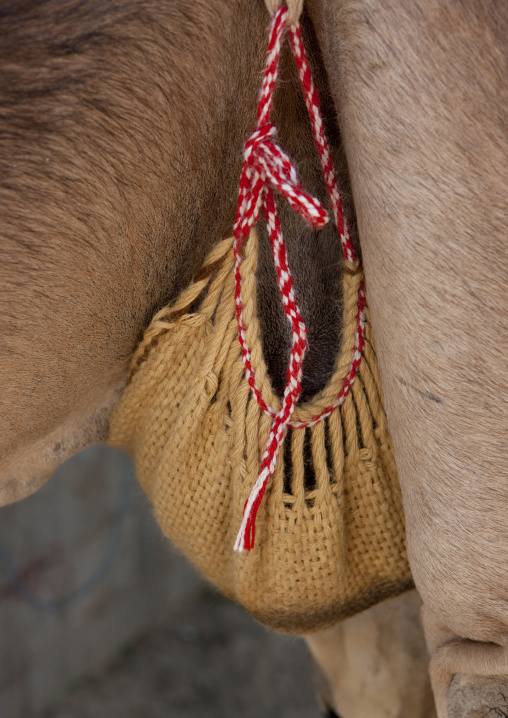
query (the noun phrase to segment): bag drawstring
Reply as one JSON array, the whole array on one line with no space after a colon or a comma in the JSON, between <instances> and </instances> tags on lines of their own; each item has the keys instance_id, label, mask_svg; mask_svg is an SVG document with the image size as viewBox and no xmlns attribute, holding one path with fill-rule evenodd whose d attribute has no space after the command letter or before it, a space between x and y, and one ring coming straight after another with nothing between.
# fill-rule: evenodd
<instances>
[{"instance_id":1,"label":"bag drawstring","mask_svg":"<svg viewBox=\"0 0 508 718\"><path fill-rule=\"evenodd\" d=\"M269 120L273 102L273 94L277 79L279 58L285 33L288 10L285 6L277 10L270 25L268 54L259 102L256 129L245 146L234 232L235 282L235 298L238 329L246 377L253 395L264 411L272 416L273 420L261 462L259 475L245 504L242 522L234 547L236 551L250 550L254 545L256 516L268 484L274 472L286 429L292 426L291 419L301 392L302 367L307 348L307 328L303 320L296 300L283 237L273 194L273 188L286 197L292 207L312 226L320 229L328 222L328 214L319 201L303 190L291 160L273 140L277 127ZM266 405L256 381L251 362L251 351L246 340L246 327L243 315L241 264L243 260L242 245L250 231L257 223L261 209L265 215L280 292L286 316L291 326L292 342L285 389L280 410L276 412ZM330 200L332 211L349 271L358 271L359 265L350 238L328 146L325 138L318 97L304 49L299 22L287 29L299 76ZM342 388L334 403L308 424L321 420L345 400L361 361L364 342L365 314L365 289L361 281L358 297L357 326L352 364L346 374Z\"/></svg>"}]
</instances>

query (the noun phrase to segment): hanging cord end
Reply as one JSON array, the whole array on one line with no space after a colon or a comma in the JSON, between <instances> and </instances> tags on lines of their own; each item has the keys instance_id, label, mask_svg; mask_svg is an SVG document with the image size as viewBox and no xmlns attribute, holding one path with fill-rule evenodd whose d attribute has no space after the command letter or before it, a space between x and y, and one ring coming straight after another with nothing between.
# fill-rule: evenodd
<instances>
[{"instance_id":1,"label":"hanging cord end","mask_svg":"<svg viewBox=\"0 0 508 718\"><path fill-rule=\"evenodd\" d=\"M257 514L264 495L271 472L269 467L265 466L252 489L246 502L244 508L242 521L234 546L234 550L240 553L251 550L254 546L255 536L255 526Z\"/></svg>"}]
</instances>

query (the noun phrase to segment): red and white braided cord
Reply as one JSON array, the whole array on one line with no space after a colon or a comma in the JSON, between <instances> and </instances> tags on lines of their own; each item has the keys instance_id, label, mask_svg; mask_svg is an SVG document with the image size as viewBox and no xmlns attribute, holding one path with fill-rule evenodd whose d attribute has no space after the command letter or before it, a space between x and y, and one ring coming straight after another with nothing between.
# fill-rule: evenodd
<instances>
[{"instance_id":1,"label":"red and white braided cord","mask_svg":"<svg viewBox=\"0 0 508 718\"><path fill-rule=\"evenodd\" d=\"M318 415L307 422L290 422L301 391L302 366L307 348L307 330L296 301L283 238L273 195L272 187L287 198L291 206L313 227L322 228L328 220L328 215L318 200L306 193L301 186L291 160L273 141L277 129L269 120L277 78L279 57L286 27L287 7L281 7L275 15L270 26L270 36L266 66L259 102L256 129L245 146L236 218L234 228L235 284L236 313L246 377L254 397L261 407L273 420L260 468L258 479L252 488L244 508L243 519L234 547L238 551L249 550L254 546L256 517L268 483L274 472L286 429L309 426L325 418L345 399L354 380L361 361L364 343L365 303L365 290L362 282L359 289L356 333L353 360L336 400ZM265 214L277 276L277 280L286 316L292 329L292 342L285 389L280 410L276 412L267 405L255 380L255 373L251 363L251 351L247 343L241 293L242 281L240 269L243 260L242 243L258 221L261 208ZM318 96L303 45L299 22L289 27L290 44L294 54L317 147L335 221L346 261L353 263L356 257L349 235L320 113Z\"/></svg>"}]
</instances>

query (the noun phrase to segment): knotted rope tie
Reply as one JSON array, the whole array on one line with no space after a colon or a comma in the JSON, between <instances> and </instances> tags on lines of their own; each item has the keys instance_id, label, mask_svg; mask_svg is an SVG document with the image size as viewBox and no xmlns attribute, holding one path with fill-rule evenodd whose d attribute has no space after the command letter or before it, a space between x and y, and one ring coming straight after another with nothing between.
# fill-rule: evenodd
<instances>
[{"instance_id":1,"label":"knotted rope tie","mask_svg":"<svg viewBox=\"0 0 508 718\"><path fill-rule=\"evenodd\" d=\"M307 330L296 301L283 237L273 195L272 187L287 198L291 206L310 224L318 228L323 227L329 219L327 213L318 201L303 190L291 160L272 139L276 132L275 124L268 121L277 74L278 62L284 29L284 19L288 11L284 8L277 13L273 21L264 80L259 104L257 128L245 146L237 212L234 231L236 313L247 379L252 389L255 381L250 362L250 350L246 342L241 293L242 280L240 270L242 259L241 246L250 229L257 223L261 206L265 214L280 291L285 313L292 329L292 343L287 374L287 381L280 410L274 418L261 462L260 473L245 505L243 519L235 544L235 550L251 549L254 545L256 516L269 479L273 475L286 428L291 418L301 392L302 367L307 348Z\"/></svg>"},{"instance_id":2,"label":"knotted rope tie","mask_svg":"<svg viewBox=\"0 0 508 718\"><path fill-rule=\"evenodd\" d=\"M256 517L268 483L274 472L286 429L289 425L301 392L302 367L307 348L307 330L296 301L292 279L272 188L287 198L291 206L313 227L322 228L328 220L328 214L317 200L302 189L291 159L272 141L277 129L269 119L278 72L278 65L288 11L286 7L282 7L276 12L270 27L270 37L265 72L258 107L257 127L245 146L234 232L235 280L235 297L237 322L246 378L254 396L264 411L274 417L261 463L260 472L245 504L242 522L234 547L239 553L254 546ZM279 287L285 313L291 327L292 342L285 389L280 410L276 413L266 406L256 382L251 360L251 352L246 339L246 327L243 316L241 264L243 242L258 220L261 208L265 215ZM290 38L331 203L346 261L357 266L357 262L347 229L328 147L324 134L317 95L305 53L298 22L289 28ZM363 348L364 308L364 292L362 283L359 294L356 341L353 361L336 402L312 422L320 420L342 402L354 380Z\"/></svg>"}]
</instances>

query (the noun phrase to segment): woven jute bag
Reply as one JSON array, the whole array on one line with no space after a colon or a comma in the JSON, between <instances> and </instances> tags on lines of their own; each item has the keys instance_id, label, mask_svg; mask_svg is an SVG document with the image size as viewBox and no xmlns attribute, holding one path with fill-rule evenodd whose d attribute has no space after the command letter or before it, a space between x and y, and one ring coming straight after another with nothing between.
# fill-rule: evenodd
<instances>
[{"instance_id":1,"label":"woven jute bag","mask_svg":"<svg viewBox=\"0 0 508 718\"><path fill-rule=\"evenodd\" d=\"M309 402L298 402L308 334L295 295L272 187L285 196L295 210L317 229L328 221L328 213L317 200L303 191L289 157L275 143L276 128L269 119L288 10L281 6L272 20L265 73L259 101L257 127L245 147L234 239L222 240L211 252L197 276L174 304L155 315L134 357L128 382L110 421L109 443L127 450L134 457L140 482L149 496L161 529L224 594L238 601L264 624L282 631L304 633L330 625L412 586L405 548L402 502L383 406L362 271L348 233L315 90L298 23L288 29L344 259L341 350L328 385ZM293 337L283 400L274 393L264 359L256 297L258 240L255 228L261 208L266 218L281 298Z\"/></svg>"},{"instance_id":2,"label":"woven jute bag","mask_svg":"<svg viewBox=\"0 0 508 718\"><path fill-rule=\"evenodd\" d=\"M343 404L315 425L288 430L272 483L259 510L255 548L237 555L232 550L246 500L257 476L271 421L253 397L245 378L235 312L232 240L224 240L212 251L198 276L173 307L165 308L154 318L134 358L129 381L112 418L108 443L127 450L134 458L139 480L153 503L155 515L164 532L223 593L239 602L262 623L281 631L303 633L330 625L412 586L405 548L402 503L384 409L367 310L364 355L356 379ZM344 305L342 349L330 382L318 396L296 408L292 423L307 422L333 403L351 360L356 322L357 295L363 272L344 273ZM256 305L257 234L253 230L246 244L242 290L252 361L266 404L276 409L281 405L271 386L263 356Z\"/></svg>"}]
</instances>

